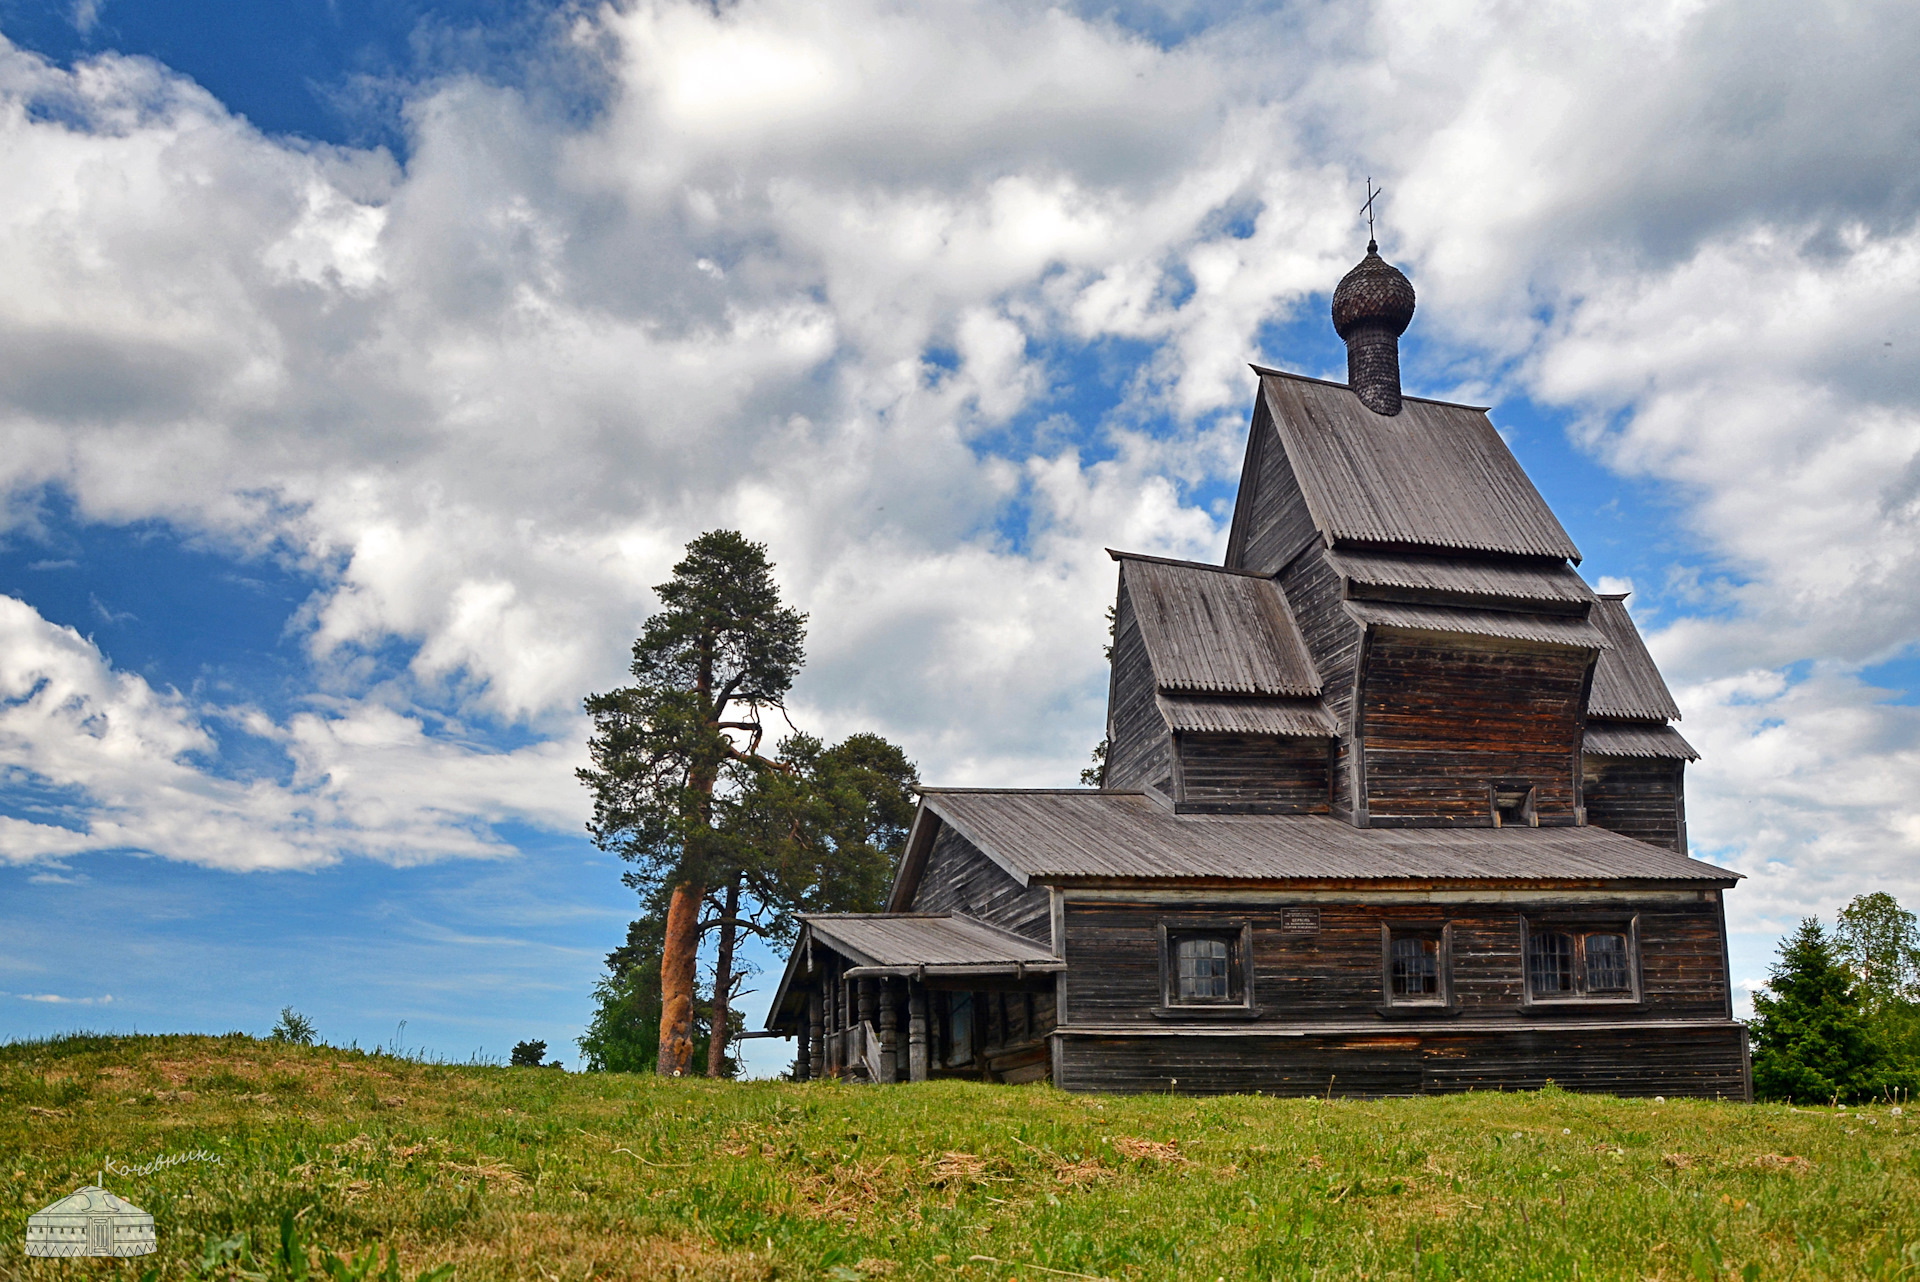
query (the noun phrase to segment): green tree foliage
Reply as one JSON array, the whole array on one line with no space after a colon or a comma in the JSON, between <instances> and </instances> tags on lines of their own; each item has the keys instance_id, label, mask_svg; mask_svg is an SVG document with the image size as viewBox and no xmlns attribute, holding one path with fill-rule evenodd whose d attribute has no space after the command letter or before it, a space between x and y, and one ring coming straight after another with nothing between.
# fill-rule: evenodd
<instances>
[{"instance_id":1,"label":"green tree foliage","mask_svg":"<svg viewBox=\"0 0 1920 1282\"><path fill-rule=\"evenodd\" d=\"M535 1067L540 1066L545 1056L547 1045L545 1041L524 1040L516 1044L512 1049L510 1056L510 1065L520 1067Z\"/></svg>"},{"instance_id":2,"label":"green tree foliage","mask_svg":"<svg viewBox=\"0 0 1920 1282\"><path fill-rule=\"evenodd\" d=\"M282 1008L278 1021L269 1034L270 1041L312 1046L316 1038L316 1030L313 1022L289 1006Z\"/></svg>"},{"instance_id":3,"label":"green tree foliage","mask_svg":"<svg viewBox=\"0 0 1920 1282\"><path fill-rule=\"evenodd\" d=\"M764 710L782 709L785 696L804 661L805 616L783 605L764 546L724 529L701 535L689 544L671 579L655 589L664 608L648 619L633 647L632 684L585 700L596 727L589 744L593 765L578 772L595 796L589 829L597 844L635 865L625 878L648 901L667 900L660 976L662 1003L656 1069L676 1075L692 1071L696 964L701 934L712 925L721 930L716 1020L724 1028L733 987L731 963L738 925L740 888L756 853L742 841L728 813L761 773L782 768L761 754ZM707 922L699 920L708 889L725 887L719 912ZM722 1056L711 1053L708 1072L718 1074Z\"/></svg>"},{"instance_id":4,"label":"green tree foliage","mask_svg":"<svg viewBox=\"0 0 1920 1282\"><path fill-rule=\"evenodd\" d=\"M1756 1017L1752 1024L1754 1090L1760 1098L1824 1103L1835 1098L1849 1102L1878 1095L1889 1086L1903 1083L1903 1076L1890 1059L1889 1050L1862 1003L1856 984L1836 945L1817 918L1807 918L1784 945L1769 978L1768 991L1755 995Z\"/></svg>"},{"instance_id":5,"label":"green tree foliage","mask_svg":"<svg viewBox=\"0 0 1920 1282\"><path fill-rule=\"evenodd\" d=\"M1857 897L1841 910L1835 932L1836 945L1842 959L1855 976L1866 1007L1896 1062L1909 1072L1920 1072L1920 920L1885 891Z\"/></svg>"}]
</instances>

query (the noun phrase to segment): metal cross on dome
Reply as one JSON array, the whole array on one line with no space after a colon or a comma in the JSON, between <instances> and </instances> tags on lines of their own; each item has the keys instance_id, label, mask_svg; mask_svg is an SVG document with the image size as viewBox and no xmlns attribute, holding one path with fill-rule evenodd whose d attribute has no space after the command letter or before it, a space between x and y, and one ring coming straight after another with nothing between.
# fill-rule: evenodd
<instances>
[{"instance_id":1,"label":"metal cross on dome","mask_svg":"<svg viewBox=\"0 0 1920 1282\"><path fill-rule=\"evenodd\" d=\"M1366 180L1367 198L1360 211L1367 215L1369 226L1369 252L1373 252L1376 243L1375 234L1375 203L1379 195L1383 194L1383 189L1374 188L1369 174Z\"/></svg>"}]
</instances>

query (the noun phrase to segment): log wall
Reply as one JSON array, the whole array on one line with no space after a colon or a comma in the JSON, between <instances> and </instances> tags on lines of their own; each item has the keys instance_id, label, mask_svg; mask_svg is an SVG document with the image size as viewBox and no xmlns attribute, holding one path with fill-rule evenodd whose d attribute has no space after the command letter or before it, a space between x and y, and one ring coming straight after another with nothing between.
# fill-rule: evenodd
<instances>
[{"instance_id":1,"label":"log wall","mask_svg":"<svg viewBox=\"0 0 1920 1282\"><path fill-rule=\"evenodd\" d=\"M1137 789L1149 786L1168 786L1172 772L1171 736L1155 701L1155 682L1148 653L1126 589L1124 571L1116 604L1113 657L1111 667L1105 786L1116 789Z\"/></svg>"},{"instance_id":2,"label":"log wall","mask_svg":"<svg viewBox=\"0 0 1920 1282\"><path fill-rule=\"evenodd\" d=\"M1581 741L1586 688L1592 652L1514 642L1376 628L1369 644L1357 723L1363 742L1366 806L1370 822L1396 820L1491 825L1488 784L1495 780L1533 787L1541 823L1573 823L1580 800L1574 765Z\"/></svg>"},{"instance_id":3,"label":"log wall","mask_svg":"<svg viewBox=\"0 0 1920 1282\"><path fill-rule=\"evenodd\" d=\"M1051 920L1047 888L1035 884L1025 887L952 828L943 823L934 841L908 911L962 913L1035 940L1051 943Z\"/></svg>"},{"instance_id":4,"label":"log wall","mask_svg":"<svg viewBox=\"0 0 1920 1282\"><path fill-rule=\"evenodd\" d=\"M1550 1082L1565 1089L1622 1095L1749 1099L1745 1028L1724 1022L1713 1026L1694 1025L1454 1031L1427 1029L1294 1037L1243 1034L1173 1037L1062 1034L1059 1039L1056 1084L1068 1090L1210 1094L1260 1092L1279 1095L1400 1096L1479 1090L1537 1090Z\"/></svg>"},{"instance_id":5,"label":"log wall","mask_svg":"<svg viewBox=\"0 0 1920 1282\"><path fill-rule=\"evenodd\" d=\"M1588 756L1583 757L1583 797L1589 823L1685 854L1686 848L1684 809L1684 760Z\"/></svg>"},{"instance_id":6,"label":"log wall","mask_svg":"<svg viewBox=\"0 0 1920 1282\"><path fill-rule=\"evenodd\" d=\"M1329 808L1327 744L1323 741L1282 739L1270 736L1184 733L1177 738L1175 786L1176 809L1183 812L1228 813L1327 813Z\"/></svg>"},{"instance_id":7,"label":"log wall","mask_svg":"<svg viewBox=\"0 0 1920 1282\"><path fill-rule=\"evenodd\" d=\"M1725 1018L1728 996L1720 906L1710 891L1704 899L1646 901L1623 897L1479 905L1318 904L1317 929L1301 930L1278 905L1068 901L1064 913L1067 1024L1161 1026L1158 924L1165 920L1251 922L1253 943L1255 1021L1277 1025L1378 1018L1383 1001L1382 924L1450 929L1452 1009L1401 1008L1391 1012L1393 1022L1491 1018L1533 1022L1595 1018L1676 1019ZM1612 1003L1575 1003L1529 1008L1525 1005L1522 918L1568 920L1568 914L1609 924L1637 916L1642 1001L1622 1016Z\"/></svg>"}]
</instances>

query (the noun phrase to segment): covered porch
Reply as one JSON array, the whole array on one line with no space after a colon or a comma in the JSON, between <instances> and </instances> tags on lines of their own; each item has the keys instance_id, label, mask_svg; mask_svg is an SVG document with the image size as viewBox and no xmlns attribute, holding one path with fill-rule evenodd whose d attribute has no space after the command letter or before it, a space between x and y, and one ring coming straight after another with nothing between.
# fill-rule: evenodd
<instances>
[{"instance_id":1,"label":"covered porch","mask_svg":"<svg viewBox=\"0 0 1920 1282\"><path fill-rule=\"evenodd\" d=\"M879 1083L957 1077L1012 1083L1042 1080L1051 1074L1049 1035L1055 1026L1055 978L1066 966L1046 945L959 913L807 914L766 1021L769 1033L797 1038L796 1078L835 1077Z\"/></svg>"}]
</instances>

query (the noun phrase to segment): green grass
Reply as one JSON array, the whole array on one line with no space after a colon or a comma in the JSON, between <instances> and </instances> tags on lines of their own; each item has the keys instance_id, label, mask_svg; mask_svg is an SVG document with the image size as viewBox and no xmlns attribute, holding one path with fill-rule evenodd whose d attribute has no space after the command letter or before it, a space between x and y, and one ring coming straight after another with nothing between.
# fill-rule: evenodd
<instances>
[{"instance_id":1,"label":"green grass","mask_svg":"<svg viewBox=\"0 0 1920 1282\"><path fill-rule=\"evenodd\" d=\"M73 1038L0 1047L0 1279L100 1277L300 1276L300 1266L270 1259L286 1216L319 1255L393 1247L406 1277L449 1263L457 1278L581 1282L589 1278L948 1278L1032 1282L1074 1274L1110 1278L1920 1278L1920 1151L1914 1120L1883 1107L1846 1110L1622 1100L1553 1091L1372 1102L1073 1096L1042 1087L726 1084L420 1063L382 1056L232 1037ZM109 1157L127 1167L200 1148L219 1158L106 1181L155 1216L162 1250L145 1261L28 1260L23 1253L26 1215L91 1179ZM254 1259L202 1264L207 1242L249 1235Z\"/></svg>"}]
</instances>

